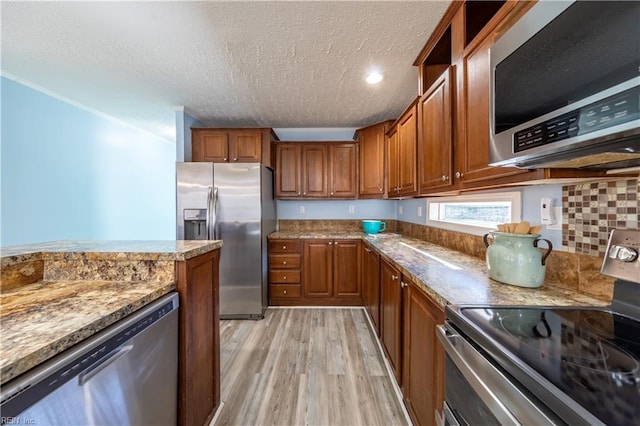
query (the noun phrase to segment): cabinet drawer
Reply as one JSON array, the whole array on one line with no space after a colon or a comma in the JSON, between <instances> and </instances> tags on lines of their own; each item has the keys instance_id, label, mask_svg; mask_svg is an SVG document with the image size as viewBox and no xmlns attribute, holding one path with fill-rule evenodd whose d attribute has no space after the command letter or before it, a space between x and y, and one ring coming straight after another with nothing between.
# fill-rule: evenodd
<instances>
[{"instance_id":1,"label":"cabinet drawer","mask_svg":"<svg viewBox=\"0 0 640 426\"><path fill-rule=\"evenodd\" d=\"M272 270L269 274L269 278L271 283L296 284L300 284L300 270Z\"/></svg>"},{"instance_id":2,"label":"cabinet drawer","mask_svg":"<svg viewBox=\"0 0 640 426\"><path fill-rule=\"evenodd\" d=\"M273 254L269 256L269 265L270 269L299 269L301 264L300 254Z\"/></svg>"},{"instance_id":3,"label":"cabinet drawer","mask_svg":"<svg viewBox=\"0 0 640 426\"><path fill-rule=\"evenodd\" d=\"M300 253L302 245L302 242L299 240L290 239L288 240L271 240L269 243L269 253Z\"/></svg>"},{"instance_id":4,"label":"cabinet drawer","mask_svg":"<svg viewBox=\"0 0 640 426\"><path fill-rule=\"evenodd\" d=\"M299 298L301 294L301 285L285 285L279 284L277 285L271 285L270 288L271 294L271 298Z\"/></svg>"}]
</instances>

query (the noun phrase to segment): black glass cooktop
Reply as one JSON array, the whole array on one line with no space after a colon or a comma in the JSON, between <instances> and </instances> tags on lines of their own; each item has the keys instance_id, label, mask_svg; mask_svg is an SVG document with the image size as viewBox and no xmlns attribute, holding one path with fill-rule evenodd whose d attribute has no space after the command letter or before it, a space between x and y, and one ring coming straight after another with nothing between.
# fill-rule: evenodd
<instances>
[{"instance_id":1,"label":"black glass cooktop","mask_svg":"<svg viewBox=\"0 0 640 426\"><path fill-rule=\"evenodd\" d=\"M474 308L461 308L461 314L489 337L489 343L497 343L497 350L508 352L525 363L596 417L606 424L640 424L640 322L605 310L550 308Z\"/></svg>"}]
</instances>

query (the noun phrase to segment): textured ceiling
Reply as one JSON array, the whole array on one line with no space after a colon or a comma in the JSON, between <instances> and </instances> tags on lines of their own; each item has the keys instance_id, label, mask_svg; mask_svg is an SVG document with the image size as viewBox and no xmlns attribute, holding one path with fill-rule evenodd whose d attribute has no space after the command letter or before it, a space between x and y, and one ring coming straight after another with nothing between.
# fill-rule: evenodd
<instances>
[{"instance_id":1,"label":"textured ceiling","mask_svg":"<svg viewBox=\"0 0 640 426\"><path fill-rule=\"evenodd\" d=\"M208 126L317 127L358 127L397 117L417 94L417 73L412 63L451 1L267 2L13 2L1 1L2 71L7 76L24 80L66 98L167 138L163 132L175 125L174 108L180 106ZM365 73L372 68L378 68L386 77L380 85L372 86L364 82Z\"/></svg>"}]
</instances>

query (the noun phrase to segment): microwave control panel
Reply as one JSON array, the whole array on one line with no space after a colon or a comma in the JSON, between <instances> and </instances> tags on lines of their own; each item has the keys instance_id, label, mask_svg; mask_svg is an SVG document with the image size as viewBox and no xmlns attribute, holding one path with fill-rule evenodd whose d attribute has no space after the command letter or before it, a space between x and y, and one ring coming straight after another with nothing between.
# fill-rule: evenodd
<instances>
[{"instance_id":1,"label":"microwave control panel","mask_svg":"<svg viewBox=\"0 0 640 426\"><path fill-rule=\"evenodd\" d=\"M625 91L564 114L562 116L553 118L517 132L513 136L514 152L521 152L533 148L578 136L638 119L640 115L640 86L635 86Z\"/></svg>"}]
</instances>

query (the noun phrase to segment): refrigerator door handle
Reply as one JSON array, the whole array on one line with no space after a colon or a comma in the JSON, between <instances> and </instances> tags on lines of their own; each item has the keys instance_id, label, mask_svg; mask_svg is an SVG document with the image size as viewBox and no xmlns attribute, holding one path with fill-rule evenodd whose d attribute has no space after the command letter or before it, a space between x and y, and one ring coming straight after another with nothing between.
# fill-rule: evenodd
<instances>
[{"instance_id":1,"label":"refrigerator door handle","mask_svg":"<svg viewBox=\"0 0 640 426\"><path fill-rule=\"evenodd\" d=\"M213 191L211 211L211 222L210 235L210 239L218 239L217 230L217 224L218 202L218 187L213 187Z\"/></svg>"},{"instance_id":2,"label":"refrigerator door handle","mask_svg":"<svg viewBox=\"0 0 640 426\"><path fill-rule=\"evenodd\" d=\"M213 187L209 186L208 189L206 208L206 222L207 236L207 240L212 239L210 233L211 226L210 222L211 216L211 203L213 191Z\"/></svg>"}]
</instances>

